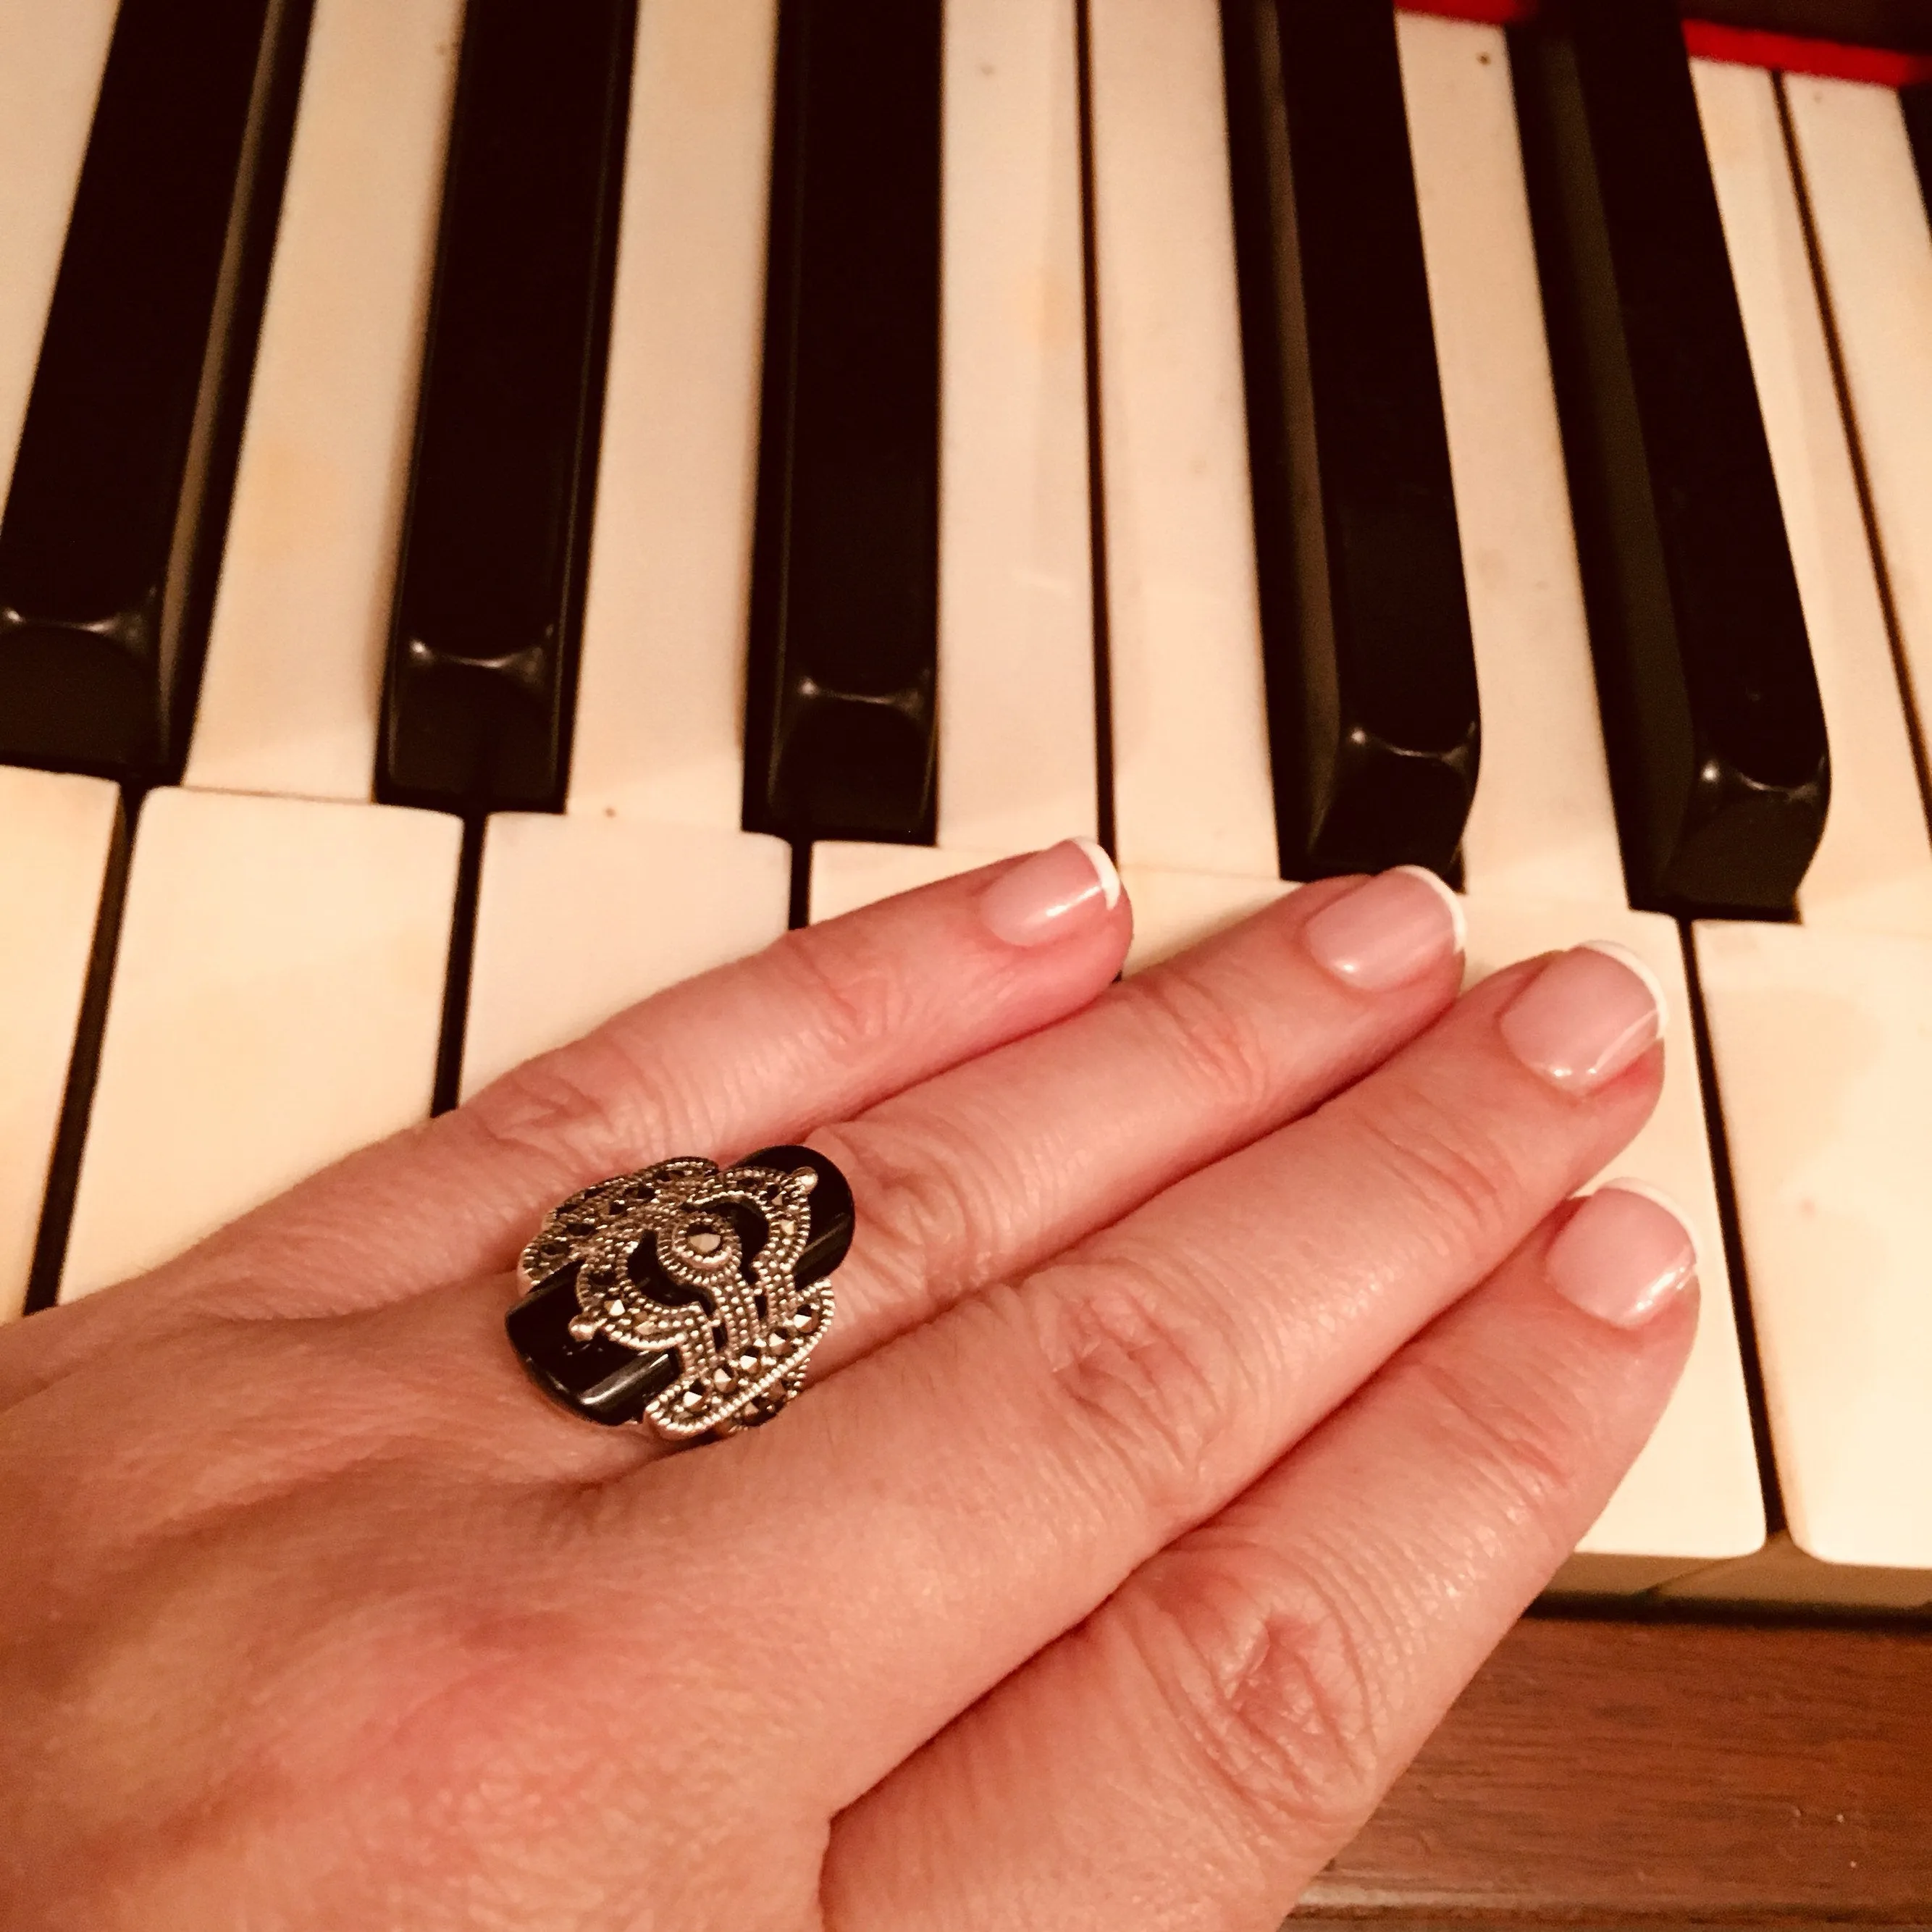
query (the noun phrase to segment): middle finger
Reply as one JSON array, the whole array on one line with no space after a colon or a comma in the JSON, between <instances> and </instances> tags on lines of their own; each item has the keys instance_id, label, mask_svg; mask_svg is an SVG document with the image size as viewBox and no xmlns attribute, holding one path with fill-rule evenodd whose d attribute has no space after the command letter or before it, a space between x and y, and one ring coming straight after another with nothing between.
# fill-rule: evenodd
<instances>
[{"instance_id":1,"label":"middle finger","mask_svg":"<svg viewBox=\"0 0 1932 1932\"><path fill-rule=\"evenodd\" d=\"M838 1318L814 1363L821 1376L940 1312L971 1290L1028 1271L1191 1173L1305 1112L1361 1076L1438 1017L1454 998L1460 969L1462 924L1456 900L1429 874L1406 868L1372 879L1336 880L1304 888L1226 934L1118 986L1079 1014L886 1100L851 1124L812 1136L852 1181L862 1237L838 1276Z\"/></svg>"}]
</instances>

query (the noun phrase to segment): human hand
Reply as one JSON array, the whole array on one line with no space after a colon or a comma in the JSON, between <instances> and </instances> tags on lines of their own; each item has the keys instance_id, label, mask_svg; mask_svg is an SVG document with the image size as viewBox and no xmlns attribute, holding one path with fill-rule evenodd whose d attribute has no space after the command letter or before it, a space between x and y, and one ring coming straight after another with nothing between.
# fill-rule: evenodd
<instances>
[{"instance_id":1,"label":"human hand","mask_svg":"<svg viewBox=\"0 0 1932 1932\"><path fill-rule=\"evenodd\" d=\"M762 956L670 991L422 1127L352 1157L154 1273L0 1334L0 1480L11 1545L0 1583L0 1924L46 1932L262 1928L877 1928L1269 1927L1367 1815L1486 1654L1599 1512L1664 1406L1695 1326L1690 1243L1666 1210L1632 1192L1568 1202L1640 1126L1660 1078L1652 995L1625 965L1588 950L1509 969L1466 995L1447 903L1411 875L1312 885L1192 953L1114 986L1130 928L1078 847L1064 846L790 935ZM587 1427L533 1390L502 1336L514 1256L548 1208L583 1184L681 1152L719 1157L797 1139L824 1150L852 1180L860 1218L812 1388L770 1427L670 1456L639 1432Z\"/></svg>"}]
</instances>

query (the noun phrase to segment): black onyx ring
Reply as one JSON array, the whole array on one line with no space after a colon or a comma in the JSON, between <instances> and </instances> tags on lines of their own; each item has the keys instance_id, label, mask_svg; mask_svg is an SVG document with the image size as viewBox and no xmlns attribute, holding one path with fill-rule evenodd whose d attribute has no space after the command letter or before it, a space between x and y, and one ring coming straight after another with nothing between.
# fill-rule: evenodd
<instances>
[{"instance_id":1,"label":"black onyx ring","mask_svg":"<svg viewBox=\"0 0 1932 1932\"><path fill-rule=\"evenodd\" d=\"M802 1146L769 1147L728 1169L696 1156L676 1158L585 1188L553 1209L520 1258L519 1278L527 1292L506 1318L508 1336L533 1378L554 1400L584 1418L609 1425L646 1420L674 1443L728 1434L770 1420L803 1386L806 1362L832 1321L831 1276L850 1247L855 1217L850 1188L834 1163Z\"/></svg>"}]
</instances>

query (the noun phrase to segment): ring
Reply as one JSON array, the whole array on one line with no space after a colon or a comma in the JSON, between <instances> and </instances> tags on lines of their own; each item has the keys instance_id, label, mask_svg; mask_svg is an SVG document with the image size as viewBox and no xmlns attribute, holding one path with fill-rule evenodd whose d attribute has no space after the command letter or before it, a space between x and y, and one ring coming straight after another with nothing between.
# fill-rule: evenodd
<instances>
[{"instance_id":1,"label":"ring","mask_svg":"<svg viewBox=\"0 0 1932 1932\"><path fill-rule=\"evenodd\" d=\"M830 1278L851 1246L855 1216L850 1185L832 1162L802 1146L770 1147L725 1169L701 1157L678 1157L584 1188L552 1209L520 1257L518 1276L526 1292L505 1319L509 1340L538 1385L573 1413L607 1426L645 1420L674 1443L729 1434L771 1420L803 1387L806 1362L830 1326L835 1308Z\"/></svg>"}]
</instances>

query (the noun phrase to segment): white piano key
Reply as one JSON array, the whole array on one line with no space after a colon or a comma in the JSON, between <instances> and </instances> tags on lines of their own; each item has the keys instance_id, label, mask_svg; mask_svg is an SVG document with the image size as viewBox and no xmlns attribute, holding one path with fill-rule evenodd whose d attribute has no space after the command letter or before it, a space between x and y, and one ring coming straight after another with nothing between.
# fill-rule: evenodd
<instances>
[{"instance_id":1,"label":"white piano key","mask_svg":"<svg viewBox=\"0 0 1932 1932\"><path fill-rule=\"evenodd\" d=\"M593 534L582 643L568 809L687 825L736 828L742 815L744 659L757 466L776 0L650 0L640 9Z\"/></svg>"},{"instance_id":2,"label":"white piano key","mask_svg":"<svg viewBox=\"0 0 1932 1932\"><path fill-rule=\"evenodd\" d=\"M1700 112L1833 753L1830 808L1823 838L1798 895L1799 914L1805 926L1932 934L1932 844L1817 295L1772 76L1760 70L1696 59L1691 63Z\"/></svg>"},{"instance_id":3,"label":"white piano key","mask_svg":"<svg viewBox=\"0 0 1932 1932\"><path fill-rule=\"evenodd\" d=\"M1077 49L1072 0L949 0L945 11L938 844L993 854L1027 850L1096 831L1097 811Z\"/></svg>"},{"instance_id":4,"label":"white piano key","mask_svg":"<svg viewBox=\"0 0 1932 1932\"><path fill-rule=\"evenodd\" d=\"M1654 1432L1610 1502L1550 1586L1556 1593L1624 1593L1642 1590L1713 1561L1756 1551L1764 1542L1766 1524L1691 1024L1686 974L1676 923L1661 915L1556 900L1515 902L1478 895L1468 899L1468 980L1471 983L1514 962L1599 938L1623 944L1650 965L1664 985L1670 1009L1664 1090L1650 1121L1599 1178L1633 1177L1663 1190L1688 1213L1700 1248L1700 1312L1696 1338L1681 1380Z\"/></svg>"},{"instance_id":5,"label":"white piano key","mask_svg":"<svg viewBox=\"0 0 1932 1932\"><path fill-rule=\"evenodd\" d=\"M60 1117L119 808L118 788L104 780L0 767L0 906L5 908L6 939L0 944L0 1319L19 1312L28 1282L42 1202Z\"/></svg>"},{"instance_id":6,"label":"white piano key","mask_svg":"<svg viewBox=\"0 0 1932 1932\"><path fill-rule=\"evenodd\" d=\"M1131 866L1123 870L1123 883L1130 903L1133 922L1132 938L1123 972L1132 975L1234 926L1296 889L1295 885L1282 880Z\"/></svg>"},{"instance_id":7,"label":"white piano key","mask_svg":"<svg viewBox=\"0 0 1932 1932\"><path fill-rule=\"evenodd\" d=\"M1214 0L1092 0L1090 26L1099 350L1116 856L1126 866L1271 878L1279 875L1256 580L1219 18Z\"/></svg>"},{"instance_id":8,"label":"white piano key","mask_svg":"<svg viewBox=\"0 0 1932 1932\"><path fill-rule=\"evenodd\" d=\"M808 920L815 924L904 892L913 890L976 868L1006 855L999 852L970 852L946 848L855 842L821 841L812 847Z\"/></svg>"},{"instance_id":9,"label":"white piano key","mask_svg":"<svg viewBox=\"0 0 1932 1932\"><path fill-rule=\"evenodd\" d=\"M460 824L446 814L376 806L164 789L149 794L142 808L62 1290L69 1299L155 1264L337 1157L424 1117L431 1102L460 842Z\"/></svg>"},{"instance_id":10,"label":"white piano key","mask_svg":"<svg viewBox=\"0 0 1932 1932\"><path fill-rule=\"evenodd\" d=\"M1932 1600L1932 1193L1925 1184L1932 1146L1932 941L1750 923L1707 922L1695 928L1696 952L1731 1156L1737 1214L1772 1443L1792 1545L1684 1586L1702 1595L1852 1603Z\"/></svg>"},{"instance_id":11,"label":"white piano key","mask_svg":"<svg viewBox=\"0 0 1932 1932\"><path fill-rule=\"evenodd\" d=\"M1506 38L1499 28L1404 13L1397 16L1398 42L1481 704L1481 773L1462 848L1471 891L1623 905L1625 889L1602 736L1520 153Z\"/></svg>"},{"instance_id":12,"label":"white piano key","mask_svg":"<svg viewBox=\"0 0 1932 1932\"><path fill-rule=\"evenodd\" d=\"M1932 236L1896 93L1886 88L1792 75L1782 81L1878 536L1880 558L1898 628L1898 644L1922 726L1932 700L1932 524L1925 511L1932 498Z\"/></svg>"},{"instance_id":13,"label":"white piano key","mask_svg":"<svg viewBox=\"0 0 1932 1932\"><path fill-rule=\"evenodd\" d=\"M0 73L7 80L6 110L0 116L0 503L6 499L116 16L118 0L0 0Z\"/></svg>"},{"instance_id":14,"label":"white piano key","mask_svg":"<svg viewBox=\"0 0 1932 1932\"><path fill-rule=\"evenodd\" d=\"M523 1060L584 1034L626 1007L680 980L748 955L777 939L788 928L790 848L777 838L705 826L662 826L615 818L500 813L488 820L481 874L461 1080L465 1097ZM585 921L574 920L572 908L592 908Z\"/></svg>"},{"instance_id":15,"label":"white piano key","mask_svg":"<svg viewBox=\"0 0 1932 1932\"><path fill-rule=\"evenodd\" d=\"M414 433L415 406L433 272L462 0L317 0L186 783L200 788L364 801L371 796L384 658Z\"/></svg>"}]
</instances>

